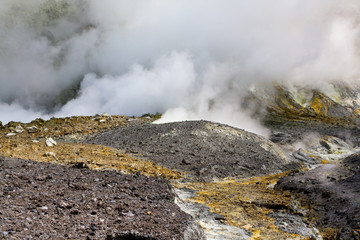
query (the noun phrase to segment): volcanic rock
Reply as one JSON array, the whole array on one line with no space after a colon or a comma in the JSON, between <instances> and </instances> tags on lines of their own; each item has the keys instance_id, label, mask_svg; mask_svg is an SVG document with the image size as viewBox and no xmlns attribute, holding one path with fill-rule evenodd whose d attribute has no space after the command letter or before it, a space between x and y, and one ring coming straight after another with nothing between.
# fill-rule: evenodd
<instances>
[{"instance_id":1,"label":"volcanic rock","mask_svg":"<svg viewBox=\"0 0 360 240\"><path fill-rule=\"evenodd\" d=\"M52 147L56 145L57 144L55 140L51 138L47 138L45 142L46 146Z\"/></svg>"},{"instance_id":2,"label":"volcanic rock","mask_svg":"<svg viewBox=\"0 0 360 240\"><path fill-rule=\"evenodd\" d=\"M360 219L360 152L345 158L341 166L333 164L323 165L310 171L293 174L283 178L278 182L276 188L281 189L288 190L294 193L299 193L311 200L314 205L314 209L316 213L318 224L324 228L336 228L338 239L359 239Z\"/></svg>"},{"instance_id":3,"label":"volcanic rock","mask_svg":"<svg viewBox=\"0 0 360 240\"><path fill-rule=\"evenodd\" d=\"M322 162L318 159L312 156L306 151L303 149L301 148L294 152L293 151L293 156L297 159L309 165L318 164Z\"/></svg>"},{"instance_id":4,"label":"volcanic rock","mask_svg":"<svg viewBox=\"0 0 360 240\"><path fill-rule=\"evenodd\" d=\"M0 157L0 236L12 239L127 239L199 240L205 239L203 230L189 215L181 211L179 207L174 203L175 196L169 183L163 179L151 177L127 175L114 171L96 171L85 168L74 168L57 164L41 163L25 160Z\"/></svg>"}]
</instances>

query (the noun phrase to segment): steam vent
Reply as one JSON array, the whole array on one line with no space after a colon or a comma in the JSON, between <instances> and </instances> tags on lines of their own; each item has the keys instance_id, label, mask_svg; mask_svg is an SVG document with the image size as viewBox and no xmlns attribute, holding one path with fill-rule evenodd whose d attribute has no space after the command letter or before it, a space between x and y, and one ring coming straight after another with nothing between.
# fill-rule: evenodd
<instances>
[{"instance_id":1,"label":"steam vent","mask_svg":"<svg viewBox=\"0 0 360 240\"><path fill-rule=\"evenodd\" d=\"M360 240L360 0L283 0L249 1L227 0L0 0L0 239L160 240Z\"/></svg>"}]
</instances>

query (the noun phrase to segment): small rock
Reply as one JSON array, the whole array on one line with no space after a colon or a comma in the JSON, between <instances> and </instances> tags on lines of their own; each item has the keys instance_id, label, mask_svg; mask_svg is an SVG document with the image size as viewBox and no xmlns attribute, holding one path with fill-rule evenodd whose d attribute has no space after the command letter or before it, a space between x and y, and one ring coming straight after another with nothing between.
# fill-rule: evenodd
<instances>
[{"instance_id":1,"label":"small rock","mask_svg":"<svg viewBox=\"0 0 360 240\"><path fill-rule=\"evenodd\" d=\"M181 164L186 165L192 164L190 162L185 159L184 158L181 162Z\"/></svg>"},{"instance_id":2,"label":"small rock","mask_svg":"<svg viewBox=\"0 0 360 240\"><path fill-rule=\"evenodd\" d=\"M42 208L41 206L41 210L46 210L44 211L48 210L48 207L47 206L43 206Z\"/></svg>"},{"instance_id":3,"label":"small rock","mask_svg":"<svg viewBox=\"0 0 360 240\"><path fill-rule=\"evenodd\" d=\"M46 152L46 154L45 152L43 156L48 157L54 157L57 155L53 152Z\"/></svg>"},{"instance_id":4,"label":"small rock","mask_svg":"<svg viewBox=\"0 0 360 240\"><path fill-rule=\"evenodd\" d=\"M101 117L99 114L95 114L95 116L90 120L97 121L102 118Z\"/></svg>"},{"instance_id":5,"label":"small rock","mask_svg":"<svg viewBox=\"0 0 360 240\"><path fill-rule=\"evenodd\" d=\"M38 131L38 128L36 126L33 126L25 128L27 129L28 133L34 133Z\"/></svg>"},{"instance_id":6,"label":"small rock","mask_svg":"<svg viewBox=\"0 0 360 240\"><path fill-rule=\"evenodd\" d=\"M16 133L9 133L5 136L10 137L17 135Z\"/></svg>"},{"instance_id":7,"label":"small rock","mask_svg":"<svg viewBox=\"0 0 360 240\"><path fill-rule=\"evenodd\" d=\"M81 168L79 169L84 168L89 168L89 166L83 162L79 162L73 165L74 168Z\"/></svg>"},{"instance_id":8,"label":"small rock","mask_svg":"<svg viewBox=\"0 0 360 240\"><path fill-rule=\"evenodd\" d=\"M18 125L17 127L16 125L15 132L17 133L21 133L25 130L21 127L23 126Z\"/></svg>"},{"instance_id":9,"label":"small rock","mask_svg":"<svg viewBox=\"0 0 360 240\"><path fill-rule=\"evenodd\" d=\"M66 208L70 205L64 201L60 201L58 205L59 205L60 208Z\"/></svg>"},{"instance_id":10,"label":"small rock","mask_svg":"<svg viewBox=\"0 0 360 240\"><path fill-rule=\"evenodd\" d=\"M70 214L74 215L78 215L79 214L79 210L75 209L74 209L70 211Z\"/></svg>"},{"instance_id":11,"label":"small rock","mask_svg":"<svg viewBox=\"0 0 360 240\"><path fill-rule=\"evenodd\" d=\"M252 225L248 224L241 227L244 228L244 229L249 231L252 227Z\"/></svg>"},{"instance_id":12,"label":"small rock","mask_svg":"<svg viewBox=\"0 0 360 240\"><path fill-rule=\"evenodd\" d=\"M309 165L318 164L322 162L320 160L315 158L316 157L312 157L308 152L301 148L298 149L298 150L292 153L293 157L297 158L296 159L301 161Z\"/></svg>"},{"instance_id":13,"label":"small rock","mask_svg":"<svg viewBox=\"0 0 360 240\"><path fill-rule=\"evenodd\" d=\"M134 217L135 215L130 211L127 212L122 214L129 217Z\"/></svg>"},{"instance_id":14,"label":"small rock","mask_svg":"<svg viewBox=\"0 0 360 240\"><path fill-rule=\"evenodd\" d=\"M98 122L103 123L107 121L104 119L102 119Z\"/></svg>"},{"instance_id":15,"label":"small rock","mask_svg":"<svg viewBox=\"0 0 360 240\"><path fill-rule=\"evenodd\" d=\"M58 143L53 139L51 138L47 138L45 144L46 142L46 146L52 147L56 145Z\"/></svg>"}]
</instances>

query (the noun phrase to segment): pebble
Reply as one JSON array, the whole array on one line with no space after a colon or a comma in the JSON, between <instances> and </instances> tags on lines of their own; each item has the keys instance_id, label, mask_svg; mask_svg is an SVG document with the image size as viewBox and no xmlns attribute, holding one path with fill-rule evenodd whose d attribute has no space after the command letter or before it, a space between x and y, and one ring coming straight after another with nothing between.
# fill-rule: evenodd
<instances>
[{"instance_id":1,"label":"pebble","mask_svg":"<svg viewBox=\"0 0 360 240\"><path fill-rule=\"evenodd\" d=\"M25 130L19 125L17 127L16 125L15 132L17 133L21 133Z\"/></svg>"},{"instance_id":2,"label":"pebble","mask_svg":"<svg viewBox=\"0 0 360 240\"><path fill-rule=\"evenodd\" d=\"M64 208L66 208L70 205L66 203L67 202L61 201L59 203L59 207Z\"/></svg>"},{"instance_id":3,"label":"pebble","mask_svg":"<svg viewBox=\"0 0 360 240\"><path fill-rule=\"evenodd\" d=\"M54 139L50 138L47 138L45 143L46 143L47 146L52 147L56 145L57 143Z\"/></svg>"},{"instance_id":4,"label":"pebble","mask_svg":"<svg viewBox=\"0 0 360 240\"><path fill-rule=\"evenodd\" d=\"M100 116L107 118L108 121L113 121L113 119L111 115L106 113L104 113ZM102 120L99 121L102 122Z\"/></svg>"},{"instance_id":5,"label":"pebble","mask_svg":"<svg viewBox=\"0 0 360 240\"><path fill-rule=\"evenodd\" d=\"M127 212L122 214L129 217L134 217L135 215L130 211Z\"/></svg>"},{"instance_id":6,"label":"pebble","mask_svg":"<svg viewBox=\"0 0 360 240\"><path fill-rule=\"evenodd\" d=\"M42 156L49 157L54 157L57 155L53 152L47 152Z\"/></svg>"},{"instance_id":7,"label":"pebble","mask_svg":"<svg viewBox=\"0 0 360 240\"><path fill-rule=\"evenodd\" d=\"M26 128L29 133L34 133L38 131L38 128L35 126L30 126L32 127L28 127Z\"/></svg>"},{"instance_id":8,"label":"pebble","mask_svg":"<svg viewBox=\"0 0 360 240\"><path fill-rule=\"evenodd\" d=\"M17 135L16 133L9 133L5 136L9 137Z\"/></svg>"}]
</instances>

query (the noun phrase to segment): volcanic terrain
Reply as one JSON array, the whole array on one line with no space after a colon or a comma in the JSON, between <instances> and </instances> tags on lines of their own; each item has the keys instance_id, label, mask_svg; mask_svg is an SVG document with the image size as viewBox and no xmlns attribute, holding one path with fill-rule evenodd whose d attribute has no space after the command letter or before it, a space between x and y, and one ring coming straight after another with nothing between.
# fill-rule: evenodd
<instances>
[{"instance_id":1,"label":"volcanic terrain","mask_svg":"<svg viewBox=\"0 0 360 240\"><path fill-rule=\"evenodd\" d=\"M47 121L37 119L29 123L12 122L0 127L0 204L0 238L9 239L192 239L359 239L359 167L357 117L353 116L345 121L343 109L336 114L336 107L329 118L325 113L315 121L313 116L302 115L301 120L293 120L293 111L286 111L286 107L281 108L281 114L275 114L273 102L268 102L270 107L263 121L271 130L270 140L252 133L226 125L207 121L192 121L162 124L152 123L160 116L150 115L139 117L111 116L107 114L85 117L53 118ZM309 111L299 108L296 112ZM322 101L325 106L331 101Z\"/></svg>"}]
</instances>

